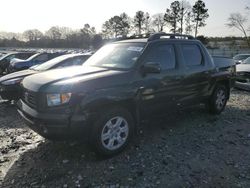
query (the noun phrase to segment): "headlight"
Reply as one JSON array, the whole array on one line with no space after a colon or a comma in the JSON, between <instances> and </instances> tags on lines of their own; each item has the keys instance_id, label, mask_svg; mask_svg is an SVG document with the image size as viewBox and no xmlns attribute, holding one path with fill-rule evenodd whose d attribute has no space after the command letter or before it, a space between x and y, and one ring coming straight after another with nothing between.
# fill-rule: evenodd
<instances>
[{"instance_id":1,"label":"headlight","mask_svg":"<svg viewBox=\"0 0 250 188\"><path fill-rule=\"evenodd\" d=\"M3 85L12 85L20 83L23 79L24 78L17 78L13 79L2 82Z\"/></svg>"},{"instance_id":2,"label":"headlight","mask_svg":"<svg viewBox=\"0 0 250 188\"><path fill-rule=\"evenodd\" d=\"M54 106L62 105L63 104L68 103L71 97L71 93L66 93L62 94L47 94L47 104L49 107Z\"/></svg>"}]
</instances>

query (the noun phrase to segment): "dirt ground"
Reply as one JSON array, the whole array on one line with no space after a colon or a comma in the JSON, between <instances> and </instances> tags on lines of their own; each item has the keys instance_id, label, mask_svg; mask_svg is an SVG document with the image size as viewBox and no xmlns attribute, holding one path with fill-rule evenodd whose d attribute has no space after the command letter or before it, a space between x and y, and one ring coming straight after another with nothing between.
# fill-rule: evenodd
<instances>
[{"instance_id":1,"label":"dirt ground","mask_svg":"<svg viewBox=\"0 0 250 188\"><path fill-rule=\"evenodd\" d=\"M225 110L220 116L209 115L203 107L197 107L178 112L144 123L137 136L129 148L119 155L109 159L101 159L89 150L84 144L72 142L68 143L46 141L24 125L17 113L14 106L3 102L0 105L0 187L36 187L40 188L53 187L108 187L112 188L119 187L241 187L250 188L250 92L234 90Z\"/></svg>"}]
</instances>

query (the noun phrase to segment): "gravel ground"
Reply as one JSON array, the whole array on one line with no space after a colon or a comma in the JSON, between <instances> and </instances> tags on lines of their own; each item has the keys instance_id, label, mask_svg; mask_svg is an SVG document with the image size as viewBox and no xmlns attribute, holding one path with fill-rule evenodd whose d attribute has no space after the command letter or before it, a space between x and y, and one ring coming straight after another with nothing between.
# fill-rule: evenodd
<instances>
[{"instance_id":1,"label":"gravel ground","mask_svg":"<svg viewBox=\"0 0 250 188\"><path fill-rule=\"evenodd\" d=\"M110 159L100 159L83 144L77 143L63 143L46 141L24 125L17 113L14 106L1 102L0 107L0 187L39 187L43 188L50 187L122 187L241 187L250 188L250 93L241 91L233 91L229 102L224 112L218 116L209 115L202 107L196 107L159 118L143 124L138 135L129 148L121 154Z\"/></svg>"}]
</instances>

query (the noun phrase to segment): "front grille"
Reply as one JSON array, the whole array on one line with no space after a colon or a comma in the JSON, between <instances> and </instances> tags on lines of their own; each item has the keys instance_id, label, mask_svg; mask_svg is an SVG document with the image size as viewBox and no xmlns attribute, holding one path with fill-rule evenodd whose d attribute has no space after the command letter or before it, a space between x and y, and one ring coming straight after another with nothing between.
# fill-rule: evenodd
<instances>
[{"instance_id":1,"label":"front grille","mask_svg":"<svg viewBox=\"0 0 250 188\"><path fill-rule=\"evenodd\" d=\"M23 99L27 104L28 105L33 108L36 108L37 106L37 96L35 92L29 91L28 90L24 90L23 93L22 99L23 97Z\"/></svg>"}]
</instances>

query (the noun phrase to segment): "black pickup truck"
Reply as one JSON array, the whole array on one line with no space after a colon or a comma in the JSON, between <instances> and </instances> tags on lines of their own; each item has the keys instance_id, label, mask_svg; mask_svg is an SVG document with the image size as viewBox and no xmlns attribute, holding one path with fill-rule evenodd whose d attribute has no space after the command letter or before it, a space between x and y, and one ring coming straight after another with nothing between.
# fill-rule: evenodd
<instances>
[{"instance_id":1,"label":"black pickup truck","mask_svg":"<svg viewBox=\"0 0 250 188\"><path fill-rule=\"evenodd\" d=\"M68 68L41 73L27 77L22 81L23 97L18 103L18 111L30 128L49 139L57 139L69 137L87 139L96 152L105 155L113 155L123 150L131 138L141 120L186 106L205 103L211 113L218 114L222 112L230 95L230 88L234 85L235 69L235 64L233 60L220 58L213 60L204 46L197 40L190 36L161 33L157 33L146 39L134 39L116 42L104 46L85 62L82 68Z\"/></svg>"}]
</instances>

